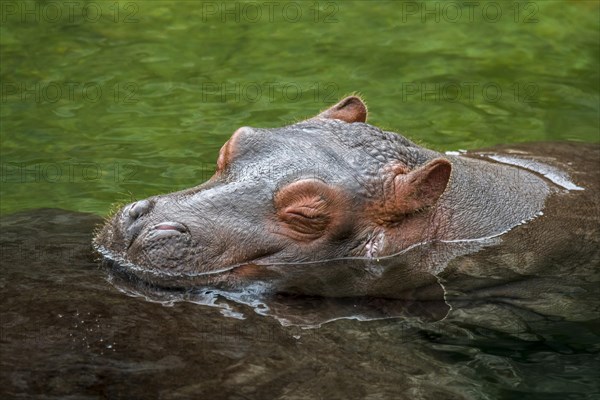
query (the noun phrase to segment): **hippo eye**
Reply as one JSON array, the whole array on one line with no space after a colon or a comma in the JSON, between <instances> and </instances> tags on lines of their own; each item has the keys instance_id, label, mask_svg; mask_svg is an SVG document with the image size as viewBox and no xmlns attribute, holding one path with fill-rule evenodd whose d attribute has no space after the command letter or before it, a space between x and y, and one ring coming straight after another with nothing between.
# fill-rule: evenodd
<instances>
[{"instance_id":1,"label":"hippo eye","mask_svg":"<svg viewBox=\"0 0 600 400\"><path fill-rule=\"evenodd\" d=\"M284 225L284 233L293 238L301 240L311 240L320 237L325 231L331 220L330 206L331 202L329 194L330 189L323 182L312 180L305 180L291 184L280 191L275 197L275 203L278 218Z\"/></svg>"},{"instance_id":2,"label":"hippo eye","mask_svg":"<svg viewBox=\"0 0 600 400\"><path fill-rule=\"evenodd\" d=\"M316 196L305 198L296 204L284 208L280 214L280 218L296 231L303 234L310 235L318 233L323 231L329 222L329 218L325 211L327 207L326 201L323 198Z\"/></svg>"}]
</instances>

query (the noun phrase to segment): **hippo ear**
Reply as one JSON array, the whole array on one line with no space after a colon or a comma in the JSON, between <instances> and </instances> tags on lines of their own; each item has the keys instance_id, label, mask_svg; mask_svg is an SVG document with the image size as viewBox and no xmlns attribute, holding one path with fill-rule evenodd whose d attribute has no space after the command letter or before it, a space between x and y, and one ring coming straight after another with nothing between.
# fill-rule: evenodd
<instances>
[{"instance_id":1,"label":"hippo ear","mask_svg":"<svg viewBox=\"0 0 600 400\"><path fill-rule=\"evenodd\" d=\"M386 197L384 201L388 217L410 214L434 205L445 190L449 181L452 167L449 161L443 158L436 158L424 165L411 171L407 171L404 167L395 168L393 179L388 181L384 191Z\"/></svg>"},{"instance_id":2,"label":"hippo ear","mask_svg":"<svg viewBox=\"0 0 600 400\"><path fill-rule=\"evenodd\" d=\"M367 116L367 108L363 101L358 96L349 96L330 108L318 114L315 118L338 119L349 123L358 122L366 122Z\"/></svg>"}]
</instances>

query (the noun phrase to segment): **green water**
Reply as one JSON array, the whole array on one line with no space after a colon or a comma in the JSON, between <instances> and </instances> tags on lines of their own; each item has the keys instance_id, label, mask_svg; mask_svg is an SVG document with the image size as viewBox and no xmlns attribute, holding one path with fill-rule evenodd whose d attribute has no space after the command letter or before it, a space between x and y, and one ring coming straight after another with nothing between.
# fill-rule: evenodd
<instances>
[{"instance_id":1,"label":"green water","mask_svg":"<svg viewBox=\"0 0 600 400\"><path fill-rule=\"evenodd\" d=\"M370 122L384 128L399 131L427 146L444 151L518 141L549 140L599 141L600 65L599 7L596 1L543 1L531 2L480 2L469 7L459 2L423 2L313 1L287 3L162 1L136 2L1 2L1 54L2 214L37 207L53 207L106 214L113 203L193 186L208 178L220 147L238 126L276 127L311 115L349 93L360 92L370 107Z\"/></svg>"}]
</instances>

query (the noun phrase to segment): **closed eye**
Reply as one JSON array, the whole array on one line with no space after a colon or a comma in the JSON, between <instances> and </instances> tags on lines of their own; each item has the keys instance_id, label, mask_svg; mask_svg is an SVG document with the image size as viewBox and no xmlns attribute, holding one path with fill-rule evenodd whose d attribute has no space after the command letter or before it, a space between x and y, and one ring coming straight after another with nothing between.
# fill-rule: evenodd
<instances>
[{"instance_id":1,"label":"closed eye","mask_svg":"<svg viewBox=\"0 0 600 400\"><path fill-rule=\"evenodd\" d=\"M285 208L281 214L280 212L280 219L288 225L292 229L299 233L306 234L304 235L319 236L324 231L328 224L330 219L326 211L326 202L322 199L317 200L315 198L311 199L307 199L312 202L308 205L293 205Z\"/></svg>"},{"instance_id":2,"label":"closed eye","mask_svg":"<svg viewBox=\"0 0 600 400\"><path fill-rule=\"evenodd\" d=\"M277 214L278 218L283 224L283 233L297 240L313 240L323 235L331 220L330 200L326 193L325 184L319 181L309 180L294 183L285 188L278 193L275 198L275 205L278 210Z\"/></svg>"},{"instance_id":3,"label":"closed eye","mask_svg":"<svg viewBox=\"0 0 600 400\"><path fill-rule=\"evenodd\" d=\"M285 213L294 214L304 218L313 219L318 217L322 215L326 205L323 199L314 201L309 205L291 206L286 208L284 211Z\"/></svg>"}]
</instances>

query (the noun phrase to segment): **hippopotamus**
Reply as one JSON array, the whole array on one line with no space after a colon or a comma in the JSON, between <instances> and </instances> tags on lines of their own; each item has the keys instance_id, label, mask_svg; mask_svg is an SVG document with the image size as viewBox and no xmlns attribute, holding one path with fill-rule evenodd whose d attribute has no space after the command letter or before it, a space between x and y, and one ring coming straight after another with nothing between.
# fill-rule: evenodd
<instances>
[{"instance_id":1,"label":"hippopotamus","mask_svg":"<svg viewBox=\"0 0 600 400\"><path fill-rule=\"evenodd\" d=\"M415 295L415 288L443 284L446 293L484 293L491 296L508 282L522 282L543 272L547 276L575 275L582 270L597 270L599 234L598 163L600 152L598 145L571 143L502 146L473 152L438 152L421 146L398 133L383 130L367 123L367 107L359 96L350 96L315 116L280 128L268 129L245 126L237 129L220 150L215 173L208 181L190 189L152 197L127 204L110 217L93 240L102 254L129 270L157 281L178 277L211 277L203 283L281 282L274 290L312 295L398 297ZM517 283L511 290L511 295L532 289ZM546 292L549 280L535 286Z\"/></svg>"}]
</instances>

